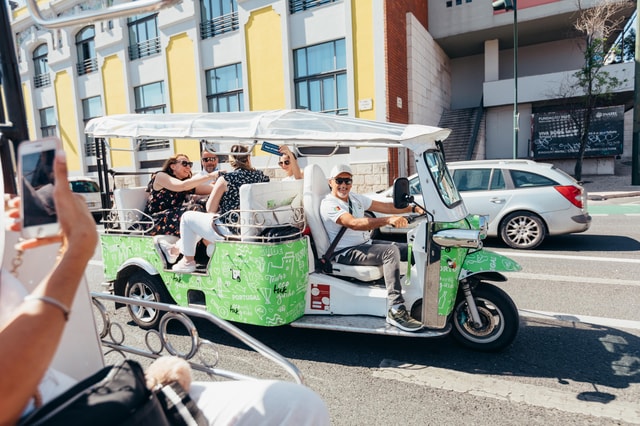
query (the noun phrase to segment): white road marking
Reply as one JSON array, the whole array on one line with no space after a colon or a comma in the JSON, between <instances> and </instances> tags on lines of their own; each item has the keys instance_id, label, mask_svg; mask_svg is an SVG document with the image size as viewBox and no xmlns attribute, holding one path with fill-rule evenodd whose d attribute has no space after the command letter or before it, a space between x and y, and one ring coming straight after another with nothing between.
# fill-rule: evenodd
<instances>
[{"instance_id":1,"label":"white road marking","mask_svg":"<svg viewBox=\"0 0 640 426\"><path fill-rule=\"evenodd\" d=\"M612 257L586 256L551 254L538 253L514 252L493 251L504 256L511 257L518 257L541 258L564 260L577 260L589 262L596 261L614 263L612 262L625 263L635 263L640 264L640 259Z\"/></svg>"},{"instance_id":2,"label":"white road marking","mask_svg":"<svg viewBox=\"0 0 640 426\"><path fill-rule=\"evenodd\" d=\"M605 418L632 423L640 423L640 406L636 403L630 403L613 400L605 404L599 402L582 400L578 399L575 392L553 389L542 386L520 383L502 379L423 365L407 364L393 360L385 359L381 362L379 370L373 372L374 377L393 380L478 396L516 403L524 403L529 405L601 418Z\"/></svg>"},{"instance_id":3,"label":"white road marking","mask_svg":"<svg viewBox=\"0 0 640 426\"><path fill-rule=\"evenodd\" d=\"M570 282L584 284L608 285L640 287L640 282L636 281L619 279L607 278L581 277L531 273L520 272L510 272L507 276L511 279L521 279L543 281L566 282Z\"/></svg>"},{"instance_id":4,"label":"white road marking","mask_svg":"<svg viewBox=\"0 0 640 426\"><path fill-rule=\"evenodd\" d=\"M602 317L574 314L543 311L520 309L519 313L521 317L536 318L551 319L561 321L576 323L585 323L609 327L618 329L619 328L640 330L640 321L627 320Z\"/></svg>"}]
</instances>

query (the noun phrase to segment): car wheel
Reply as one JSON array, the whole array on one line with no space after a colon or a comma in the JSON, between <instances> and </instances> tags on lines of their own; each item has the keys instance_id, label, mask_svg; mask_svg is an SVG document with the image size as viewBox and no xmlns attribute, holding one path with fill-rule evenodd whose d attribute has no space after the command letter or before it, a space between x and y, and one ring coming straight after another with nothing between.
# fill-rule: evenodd
<instances>
[{"instance_id":1,"label":"car wheel","mask_svg":"<svg viewBox=\"0 0 640 426\"><path fill-rule=\"evenodd\" d=\"M380 239L381 237L381 233L379 228L375 228L377 229L372 230L370 236L371 239ZM374 218L376 217L373 213L369 211L365 211L364 215L368 218Z\"/></svg>"},{"instance_id":2,"label":"car wheel","mask_svg":"<svg viewBox=\"0 0 640 426\"><path fill-rule=\"evenodd\" d=\"M534 214L529 212L515 212L506 216L502 222L500 228L500 235L505 244L514 249L532 249L540 245L546 236L546 228L541 218Z\"/></svg>"}]
</instances>

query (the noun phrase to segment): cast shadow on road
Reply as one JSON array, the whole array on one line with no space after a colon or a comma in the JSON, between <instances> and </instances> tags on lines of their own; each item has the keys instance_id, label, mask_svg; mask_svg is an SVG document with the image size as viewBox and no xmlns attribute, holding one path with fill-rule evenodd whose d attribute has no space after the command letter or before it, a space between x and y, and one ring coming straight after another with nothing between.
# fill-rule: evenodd
<instances>
[{"instance_id":1,"label":"cast shadow on road","mask_svg":"<svg viewBox=\"0 0 640 426\"><path fill-rule=\"evenodd\" d=\"M569 251L584 252L592 251L601 252L605 251L628 252L640 251L640 241L630 237L610 235L574 234L569 235L551 236L544 240L541 245L534 249L533 252L558 251ZM508 248L501 240L493 238L488 238L483 241L484 247L498 250Z\"/></svg>"},{"instance_id":2,"label":"cast shadow on road","mask_svg":"<svg viewBox=\"0 0 640 426\"><path fill-rule=\"evenodd\" d=\"M561 387L572 382L589 384L589 390L576 395L577 399L606 403L616 399L616 395L600 390L602 386L617 389L626 389L632 384L640 383L640 337L621 330L576 322L551 319L522 319L520 332L513 345L505 351L497 353L483 353L466 349L453 342L451 338L430 339L408 338L301 329L286 327L266 328L250 326L240 327L292 361L301 360L377 369L383 359L401 360L405 363L435 367L473 374L480 374L510 377L554 378ZM235 344L229 341L218 341L219 345Z\"/></svg>"}]
</instances>

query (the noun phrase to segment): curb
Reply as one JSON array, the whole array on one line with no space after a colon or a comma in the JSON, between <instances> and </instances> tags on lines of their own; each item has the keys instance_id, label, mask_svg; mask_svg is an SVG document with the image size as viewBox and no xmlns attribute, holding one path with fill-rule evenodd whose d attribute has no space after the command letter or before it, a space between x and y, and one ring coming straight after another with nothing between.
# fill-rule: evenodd
<instances>
[{"instance_id":1,"label":"curb","mask_svg":"<svg viewBox=\"0 0 640 426\"><path fill-rule=\"evenodd\" d=\"M588 193L588 200L595 201L601 201L613 198L617 198L634 197L640 196L640 191L634 191L630 192L614 192L592 193Z\"/></svg>"}]
</instances>

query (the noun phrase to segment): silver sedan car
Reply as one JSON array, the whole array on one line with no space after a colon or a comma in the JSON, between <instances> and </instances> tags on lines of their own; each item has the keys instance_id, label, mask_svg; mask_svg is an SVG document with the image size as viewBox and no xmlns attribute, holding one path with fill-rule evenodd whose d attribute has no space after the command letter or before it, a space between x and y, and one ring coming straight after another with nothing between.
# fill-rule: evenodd
<instances>
[{"instance_id":1,"label":"silver sedan car","mask_svg":"<svg viewBox=\"0 0 640 426\"><path fill-rule=\"evenodd\" d=\"M591 217L587 211L587 194L583 187L572 177L551 164L534 162L529 160L482 160L474 161L453 162L446 164L469 212L489 216L488 236L499 237L510 247L520 249L532 249L540 245L547 236L584 232L588 229L591 223ZM424 206L418 178L415 174L409 178L411 191L417 203ZM367 195L375 199L389 201L392 196L392 187L382 192ZM380 229L380 233L391 232L407 232L403 230L385 227Z\"/></svg>"}]
</instances>

